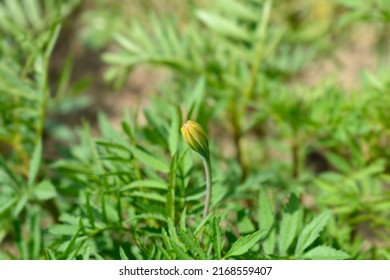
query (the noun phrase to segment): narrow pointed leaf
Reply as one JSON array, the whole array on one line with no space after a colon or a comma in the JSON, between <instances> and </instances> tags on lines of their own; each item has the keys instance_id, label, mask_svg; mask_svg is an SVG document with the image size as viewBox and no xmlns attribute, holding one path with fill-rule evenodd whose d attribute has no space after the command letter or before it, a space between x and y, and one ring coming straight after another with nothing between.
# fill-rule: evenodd
<instances>
[{"instance_id":1,"label":"narrow pointed leaf","mask_svg":"<svg viewBox=\"0 0 390 280\"><path fill-rule=\"evenodd\" d=\"M274 211L270 202L264 190L261 188L259 195L259 224L261 229L265 229L269 230L268 234L265 238L262 244L263 249L266 254L273 254L275 247L275 233L274 224L275 222Z\"/></svg>"},{"instance_id":2,"label":"narrow pointed leaf","mask_svg":"<svg viewBox=\"0 0 390 280\"><path fill-rule=\"evenodd\" d=\"M245 254L263 238L267 235L268 231L268 230L264 229L260 229L254 233L239 238L232 246L228 252L224 257L224 259L226 259L233 256L237 256Z\"/></svg>"},{"instance_id":3,"label":"narrow pointed leaf","mask_svg":"<svg viewBox=\"0 0 390 280\"><path fill-rule=\"evenodd\" d=\"M298 227L299 215L299 200L295 194L291 194L287 207L283 211L279 234L279 251L282 256L286 255L288 250L296 235Z\"/></svg>"},{"instance_id":4,"label":"narrow pointed leaf","mask_svg":"<svg viewBox=\"0 0 390 280\"><path fill-rule=\"evenodd\" d=\"M309 246L317 239L320 233L326 225L328 221L331 216L330 212L324 212L317 217L312 220L309 224L305 226L302 232L299 237L295 252L296 255L299 255Z\"/></svg>"}]
</instances>

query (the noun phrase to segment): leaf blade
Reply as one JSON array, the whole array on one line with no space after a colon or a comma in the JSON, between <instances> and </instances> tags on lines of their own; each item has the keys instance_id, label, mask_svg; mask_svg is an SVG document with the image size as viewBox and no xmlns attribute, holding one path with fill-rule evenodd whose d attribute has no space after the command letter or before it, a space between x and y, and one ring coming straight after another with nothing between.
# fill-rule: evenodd
<instances>
[{"instance_id":1,"label":"leaf blade","mask_svg":"<svg viewBox=\"0 0 390 280\"><path fill-rule=\"evenodd\" d=\"M264 237L267 235L268 231L267 229L261 229L251 234L244 236L242 236L235 242L227 253L223 258L223 259L227 259L229 257L234 256L238 256L244 254L249 251L252 247Z\"/></svg>"},{"instance_id":2,"label":"leaf blade","mask_svg":"<svg viewBox=\"0 0 390 280\"><path fill-rule=\"evenodd\" d=\"M275 220L274 211L270 201L267 196L265 190L261 189L259 193L259 224L261 229L268 229L269 231L268 235L265 238L262 244L263 249L266 254L273 254L275 247L275 237L276 239L274 226Z\"/></svg>"},{"instance_id":3,"label":"leaf blade","mask_svg":"<svg viewBox=\"0 0 390 280\"><path fill-rule=\"evenodd\" d=\"M29 171L28 182L28 186L32 186L37 176L41 162L42 154L42 141L43 140L39 139L34 149L31 161L30 160Z\"/></svg>"},{"instance_id":4,"label":"leaf blade","mask_svg":"<svg viewBox=\"0 0 390 280\"><path fill-rule=\"evenodd\" d=\"M325 212L324 212L315 218L307 225L306 225L301 234L298 240L295 252L296 255L300 255L308 246L312 244L319 235L319 234L323 229L331 216L330 212L329 211Z\"/></svg>"},{"instance_id":5,"label":"leaf blade","mask_svg":"<svg viewBox=\"0 0 390 280\"><path fill-rule=\"evenodd\" d=\"M299 211L299 199L295 194L291 194L288 204L285 209L284 209L280 226L279 237L279 252L282 256L286 255L288 250L296 235L298 229Z\"/></svg>"},{"instance_id":6,"label":"leaf blade","mask_svg":"<svg viewBox=\"0 0 390 280\"><path fill-rule=\"evenodd\" d=\"M327 246L318 246L309 251L303 255L303 258L308 258L314 260L342 260L350 258L349 254L343 251L334 249L334 248Z\"/></svg>"}]
</instances>

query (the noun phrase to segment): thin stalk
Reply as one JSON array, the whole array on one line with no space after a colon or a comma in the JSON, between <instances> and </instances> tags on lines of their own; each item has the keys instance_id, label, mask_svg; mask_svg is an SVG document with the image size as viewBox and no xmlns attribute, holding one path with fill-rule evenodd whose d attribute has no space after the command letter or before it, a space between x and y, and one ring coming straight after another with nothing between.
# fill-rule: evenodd
<instances>
[{"instance_id":1,"label":"thin stalk","mask_svg":"<svg viewBox=\"0 0 390 280\"><path fill-rule=\"evenodd\" d=\"M206 218L209 210L211 198L211 190L212 192L211 185L212 180L211 165L210 158L208 158L202 157L205 170L206 184L206 193L205 200L204 209L202 217L204 219Z\"/></svg>"},{"instance_id":2,"label":"thin stalk","mask_svg":"<svg viewBox=\"0 0 390 280\"><path fill-rule=\"evenodd\" d=\"M258 81L258 73L263 62L265 50L265 45L267 30L273 0L267 0L264 5L262 13L261 21L256 32L256 39L257 41L254 47L254 58L253 63L251 66L250 76L243 93L241 102L238 102L239 105L233 104L233 116L234 140L236 149L236 153L239 161L242 172L241 181L246 179L248 172L248 161L246 152L244 148L244 143L242 127L243 120L243 116L245 116L247 106L253 95Z\"/></svg>"}]
</instances>

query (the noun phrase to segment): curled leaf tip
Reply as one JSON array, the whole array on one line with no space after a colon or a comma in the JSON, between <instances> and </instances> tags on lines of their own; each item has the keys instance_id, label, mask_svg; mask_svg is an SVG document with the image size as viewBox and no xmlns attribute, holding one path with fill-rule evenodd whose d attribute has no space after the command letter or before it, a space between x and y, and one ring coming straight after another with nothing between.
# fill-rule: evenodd
<instances>
[{"instance_id":1,"label":"curled leaf tip","mask_svg":"<svg viewBox=\"0 0 390 280\"><path fill-rule=\"evenodd\" d=\"M182 126L181 130L183 137L185 141L190 147L192 149L198 153L202 156L207 159L209 158L209 147L207 135L201 126L197 123L193 121L189 120Z\"/></svg>"}]
</instances>

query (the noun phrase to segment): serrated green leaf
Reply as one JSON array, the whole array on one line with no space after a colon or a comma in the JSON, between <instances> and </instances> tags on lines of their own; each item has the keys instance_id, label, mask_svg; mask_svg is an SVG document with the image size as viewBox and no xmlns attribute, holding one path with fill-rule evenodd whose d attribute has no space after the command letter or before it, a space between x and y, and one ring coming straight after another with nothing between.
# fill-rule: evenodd
<instances>
[{"instance_id":1,"label":"serrated green leaf","mask_svg":"<svg viewBox=\"0 0 390 280\"><path fill-rule=\"evenodd\" d=\"M279 235L279 252L281 256L285 256L288 250L296 235L298 227L299 213L299 199L295 194L291 194L288 204L283 211L282 218L280 226Z\"/></svg>"},{"instance_id":2,"label":"serrated green leaf","mask_svg":"<svg viewBox=\"0 0 390 280\"><path fill-rule=\"evenodd\" d=\"M301 255L305 249L309 246L318 238L319 234L323 229L326 225L331 215L329 211L328 211L321 214L317 217L312 220L309 224L305 226L302 232L299 237L295 251L296 256L297 255Z\"/></svg>"},{"instance_id":3,"label":"serrated green leaf","mask_svg":"<svg viewBox=\"0 0 390 280\"><path fill-rule=\"evenodd\" d=\"M177 258L177 259L182 260L193 260L193 258L186 253L183 249L174 242L171 243L171 244L173 252L176 254Z\"/></svg>"},{"instance_id":4,"label":"serrated green leaf","mask_svg":"<svg viewBox=\"0 0 390 280\"><path fill-rule=\"evenodd\" d=\"M269 230L268 234L262 243L263 250L267 254L273 254L275 247L275 231L274 226L275 220L274 211L272 206L266 194L264 189L261 189L259 193L259 225L261 229L265 229Z\"/></svg>"},{"instance_id":5,"label":"serrated green leaf","mask_svg":"<svg viewBox=\"0 0 390 280\"><path fill-rule=\"evenodd\" d=\"M176 242L178 245L179 241L177 234L176 229L171 218L169 218L167 219L168 231L170 238L171 236L172 241Z\"/></svg>"},{"instance_id":6,"label":"serrated green leaf","mask_svg":"<svg viewBox=\"0 0 390 280\"><path fill-rule=\"evenodd\" d=\"M212 214L210 213L205 217L207 218L202 219L202 220L197 226L194 232L194 235L197 236L198 236L206 225L209 220L212 216Z\"/></svg>"},{"instance_id":7,"label":"serrated green leaf","mask_svg":"<svg viewBox=\"0 0 390 280\"><path fill-rule=\"evenodd\" d=\"M321 260L340 260L349 259L350 257L351 256L347 253L343 251L334 249L334 248L327 246L318 246L309 251L302 256L304 259Z\"/></svg>"},{"instance_id":8,"label":"serrated green leaf","mask_svg":"<svg viewBox=\"0 0 390 280\"><path fill-rule=\"evenodd\" d=\"M265 229L261 229L252 234L240 237L232 246L228 252L224 257L223 259L226 259L232 256L238 256L246 253L254 246L264 237L266 236L269 230Z\"/></svg>"},{"instance_id":9,"label":"serrated green leaf","mask_svg":"<svg viewBox=\"0 0 390 280\"><path fill-rule=\"evenodd\" d=\"M219 224L219 220L215 215L211 223L212 225L212 240L214 247L215 253L217 257L217 259L221 259L222 243L222 238L221 229Z\"/></svg>"},{"instance_id":10,"label":"serrated green leaf","mask_svg":"<svg viewBox=\"0 0 390 280\"><path fill-rule=\"evenodd\" d=\"M186 232L179 227L178 226L177 230L181 241L191 252L194 256L198 256L200 259L205 260L206 258L206 256L202 249L201 249L196 241Z\"/></svg>"}]
</instances>

